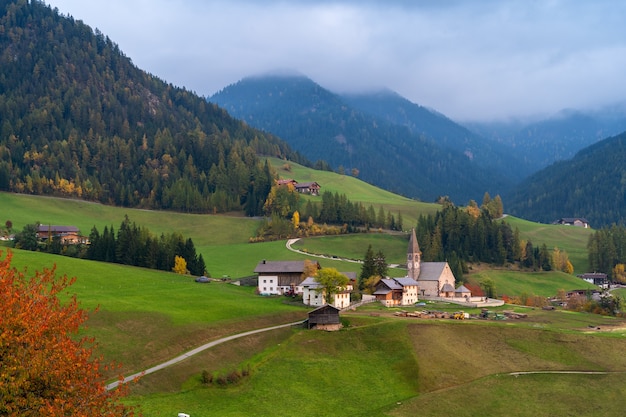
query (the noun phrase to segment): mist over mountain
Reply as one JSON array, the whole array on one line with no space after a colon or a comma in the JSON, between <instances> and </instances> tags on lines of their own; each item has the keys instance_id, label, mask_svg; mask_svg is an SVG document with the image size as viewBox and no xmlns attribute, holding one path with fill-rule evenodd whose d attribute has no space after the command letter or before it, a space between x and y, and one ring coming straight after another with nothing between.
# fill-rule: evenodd
<instances>
[{"instance_id":1,"label":"mist over mountain","mask_svg":"<svg viewBox=\"0 0 626 417\"><path fill-rule=\"evenodd\" d=\"M496 163L482 165L483 152L478 146L478 137L444 117L407 101L392 93L344 96L330 92L304 76L282 75L269 75L246 78L225 88L208 99L217 104L234 116L257 128L276 134L309 159L327 161L334 169L342 169L347 173L358 172L359 178L399 194L431 202L441 195L447 195L460 205L471 199L480 200L486 191L493 195L500 193L514 182L514 176L499 170ZM394 110L383 110L392 105Z\"/></svg>"},{"instance_id":2,"label":"mist over mountain","mask_svg":"<svg viewBox=\"0 0 626 417\"><path fill-rule=\"evenodd\" d=\"M557 161L570 159L580 150L599 141L626 131L626 103L621 103L592 110L580 110L566 109L550 117L530 122L515 120L504 122L482 123L467 123L468 128L481 135L509 146L518 158L528 166L532 172L539 170Z\"/></svg>"}]
</instances>

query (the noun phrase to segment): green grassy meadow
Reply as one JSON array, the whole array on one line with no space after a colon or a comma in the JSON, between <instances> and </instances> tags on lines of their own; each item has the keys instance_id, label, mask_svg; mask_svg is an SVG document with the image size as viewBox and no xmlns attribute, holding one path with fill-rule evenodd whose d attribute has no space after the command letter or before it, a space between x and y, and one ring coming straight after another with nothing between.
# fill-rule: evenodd
<instances>
[{"instance_id":1,"label":"green grassy meadow","mask_svg":"<svg viewBox=\"0 0 626 417\"><path fill-rule=\"evenodd\" d=\"M145 416L170 416L182 411L194 416L295 415L380 416L439 415L620 415L626 386L624 375L535 375L513 378L507 372L535 370L591 370L626 371L622 353L626 336L624 320L579 313L525 309L530 315L527 320L499 322L460 322L398 318L380 305L369 305L344 315L347 327L331 334L289 327L236 340L212 348L167 369L147 376L131 387L130 403L140 404ZM98 340L97 352L108 362L121 363L120 369L107 374L107 378L141 371L222 336L304 319L309 309L289 302L285 297L258 297L252 289L223 283L197 284L190 278L166 272L93 262L39 253L13 250L13 266L33 271L56 264L57 273L78 277L70 291L91 314L85 332ZM87 234L93 225L118 227L125 215L156 234L177 231L193 239L212 276L237 278L251 275L258 261L305 259L310 257L286 250L284 241L250 244L247 239L254 234L259 220L224 215L195 215L127 209L71 200L0 193L0 221L11 220L18 231L27 223L74 224ZM304 239L294 245L297 249L326 254L332 258L314 258L323 265L343 271L360 271L360 264L340 261L332 256L361 259L368 245L385 253L390 263L404 263L407 236L372 233ZM438 206L392 196L350 177L324 172L318 174L293 164L289 177L302 181L319 181L325 189L346 193L351 200L398 206L406 222ZM469 277L494 279L498 294L519 295L523 293L552 296L560 289L584 288L590 285L570 275L559 273L523 273L506 270L480 270ZM567 250L578 273L586 269L586 240L591 231L571 227L542 225L508 217L506 221L519 228L523 238ZM250 375L230 386L204 386L199 379L203 370L219 376L242 368L250 370ZM517 407L508 399L519 389L527 407ZM453 311L459 306L441 304L431 307ZM390 275L403 276L403 270L391 270Z\"/></svg>"}]
</instances>

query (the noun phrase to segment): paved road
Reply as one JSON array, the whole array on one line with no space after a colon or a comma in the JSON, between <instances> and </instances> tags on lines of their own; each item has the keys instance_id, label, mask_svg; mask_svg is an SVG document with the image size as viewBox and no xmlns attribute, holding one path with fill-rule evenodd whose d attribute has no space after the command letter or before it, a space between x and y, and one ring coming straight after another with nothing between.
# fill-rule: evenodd
<instances>
[{"instance_id":1,"label":"paved road","mask_svg":"<svg viewBox=\"0 0 626 417\"><path fill-rule=\"evenodd\" d=\"M259 333L273 330L298 325L304 322L302 321L301 321L291 323L255 330L225 337L205 344L170 360L140 372L124 377L122 381L118 380L105 386L108 391L115 388L121 383L126 383L134 380L142 376L153 373L157 371L178 363L190 357L219 344L239 338Z\"/></svg>"}]
</instances>

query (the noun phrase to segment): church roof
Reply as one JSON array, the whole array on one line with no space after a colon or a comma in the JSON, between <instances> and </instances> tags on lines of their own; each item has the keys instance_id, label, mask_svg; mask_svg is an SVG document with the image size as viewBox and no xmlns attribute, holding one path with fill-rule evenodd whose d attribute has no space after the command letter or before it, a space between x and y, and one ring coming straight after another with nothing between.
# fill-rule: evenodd
<instances>
[{"instance_id":1,"label":"church roof","mask_svg":"<svg viewBox=\"0 0 626 417\"><path fill-rule=\"evenodd\" d=\"M418 281L438 281L444 270L447 265L447 262L421 262L420 273Z\"/></svg>"},{"instance_id":2,"label":"church roof","mask_svg":"<svg viewBox=\"0 0 626 417\"><path fill-rule=\"evenodd\" d=\"M407 254L419 253L420 252L419 245L416 237L415 230L416 229L412 229L412 230L409 242Z\"/></svg>"}]
</instances>

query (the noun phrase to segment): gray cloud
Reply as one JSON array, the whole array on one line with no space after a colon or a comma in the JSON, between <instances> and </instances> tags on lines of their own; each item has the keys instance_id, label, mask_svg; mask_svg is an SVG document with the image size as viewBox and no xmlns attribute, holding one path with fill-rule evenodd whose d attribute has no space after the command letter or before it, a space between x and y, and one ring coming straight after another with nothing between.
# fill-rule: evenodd
<instances>
[{"instance_id":1,"label":"gray cloud","mask_svg":"<svg viewBox=\"0 0 626 417\"><path fill-rule=\"evenodd\" d=\"M621 73L626 60L626 4L609 0L589 2L585 1L393 1L389 2L312 0L296 2L279 1L123 0L92 1L76 0L51 0L49 4L107 34L140 67L167 81L207 96L244 77L277 69L294 69L333 91L351 91L388 87L416 103L431 107L457 120L488 119L556 112L563 108L585 108L626 99L626 81Z\"/></svg>"}]
</instances>

